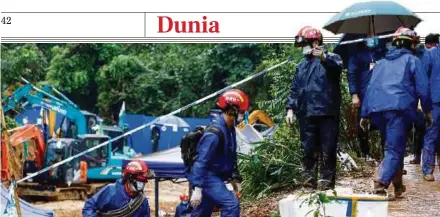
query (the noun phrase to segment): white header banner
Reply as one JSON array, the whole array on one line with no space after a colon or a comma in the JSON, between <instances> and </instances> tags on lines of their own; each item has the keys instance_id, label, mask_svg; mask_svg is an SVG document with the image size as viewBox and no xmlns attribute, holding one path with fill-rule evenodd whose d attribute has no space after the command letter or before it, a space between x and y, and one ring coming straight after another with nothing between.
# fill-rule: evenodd
<instances>
[{"instance_id":1,"label":"white header banner","mask_svg":"<svg viewBox=\"0 0 440 217\"><path fill-rule=\"evenodd\" d=\"M328 20L340 11L357 2L348 0L338 1L302 1L300 5L294 1L255 1L244 4L241 0L233 3L226 1L211 4L201 3L196 5L184 4L180 1L164 5L164 1L149 2L148 6L145 2L125 1L123 5L114 1L90 1L78 8L84 1L80 0L74 4L62 7L58 1L31 1L26 4L17 5L18 1L7 1L2 9L1 37L3 42L32 42L36 41L47 42L77 41L82 42L105 42L109 41L122 42L154 42L164 40L168 42L190 41L259 42L292 42L294 36L301 27L308 25L321 29ZM408 8L423 20L415 29L422 38L430 33L440 33L438 22L440 18L440 3L436 1L417 1L401 0L396 2ZM340 35L336 35L323 29L323 34L326 42L337 42ZM49 3L52 7L42 7Z\"/></svg>"}]
</instances>

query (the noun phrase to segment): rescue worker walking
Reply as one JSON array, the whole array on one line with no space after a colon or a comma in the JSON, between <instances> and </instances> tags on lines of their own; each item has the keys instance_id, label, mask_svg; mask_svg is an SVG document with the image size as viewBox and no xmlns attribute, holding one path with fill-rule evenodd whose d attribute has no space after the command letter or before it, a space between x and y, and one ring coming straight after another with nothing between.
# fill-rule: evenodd
<instances>
[{"instance_id":1,"label":"rescue worker walking","mask_svg":"<svg viewBox=\"0 0 440 217\"><path fill-rule=\"evenodd\" d=\"M419 100L417 107L417 110L416 119L413 123L410 131L413 135L412 141L413 143L412 151L414 155L414 159L410 160L409 163L412 164L420 164L421 160L421 152L422 154L424 136L426 132L426 124L424 120L424 115L422 109L422 107ZM411 48L415 56L419 58L421 60L424 54L425 50L426 49L422 46L418 45L420 42L417 37L417 40L414 40Z\"/></svg>"},{"instance_id":2,"label":"rescue worker walking","mask_svg":"<svg viewBox=\"0 0 440 217\"><path fill-rule=\"evenodd\" d=\"M221 208L221 217L236 217L240 216L240 209L239 202L232 191L228 190L224 182L231 180L233 186L242 180L238 172L237 165L237 149L236 134L234 125L239 123L243 120L244 114L249 108L249 101L247 95L243 92L236 89L225 91L218 99L216 105L221 111L221 113L212 117L212 121L198 142L196 159L187 174L187 178L194 188L191 196L190 203L194 209L191 216L211 216L214 206ZM207 130L212 128L214 131Z\"/></svg>"},{"instance_id":3,"label":"rescue worker walking","mask_svg":"<svg viewBox=\"0 0 440 217\"><path fill-rule=\"evenodd\" d=\"M431 34L428 34L425 38L425 45L427 49L435 48L436 47L439 45L439 34L429 33Z\"/></svg>"},{"instance_id":4,"label":"rescue worker walking","mask_svg":"<svg viewBox=\"0 0 440 217\"><path fill-rule=\"evenodd\" d=\"M422 59L422 64L424 69L426 73L429 78L429 89L431 97L433 103L432 110L433 124L431 128L427 130L424 139L424 144L422 158L423 156L422 162L424 177L425 181L434 181L434 177L433 174L435 166L435 146L440 143L440 103L440 48L438 45L438 35L436 41L434 39L432 45L437 41L437 45L427 49Z\"/></svg>"},{"instance_id":5,"label":"rescue worker walking","mask_svg":"<svg viewBox=\"0 0 440 217\"><path fill-rule=\"evenodd\" d=\"M348 67L348 73L347 75L349 87L349 91L352 96L352 102L353 108L357 109L358 113L357 118L357 129L358 139L361 150L362 155L367 160L371 160L369 146L368 131L363 131L359 124L360 122L360 115L362 100L364 99L366 88L370 79L372 69L373 69L376 62L384 57L385 51L378 47L380 41L376 38L368 38L364 44L360 44L360 49L358 53L354 55L349 59Z\"/></svg>"},{"instance_id":6,"label":"rescue worker walking","mask_svg":"<svg viewBox=\"0 0 440 217\"><path fill-rule=\"evenodd\" d=\"M385 152L384 158L379 167L374 182L374 193L384 195L386 195L386 190L392 181L395 191L395 197L400 197L406 189L403 183L402 177L403 173L403 159L405 150L408 131L412 122L415 120L418 97L420 99L427 122L432 124L431 106L431 102L428 91L428 79L422 68L420 60L412 54L411 47L414 41L417 40L417 34L413 31L407 28L399 28L396 32L397 36L393 38L393 44L396 48L386 54L385 58L379 61L374 68L365 94L365 98L361 113L362 117L360 126L367 130L370 126L370 118L372 124L378 128L383 138L385 138Z\"/></svg>"},{"instance_id":7,"label":"rescue worker walking","mask_svg":"<svg viewBox=\"0 0 440 217\"><path fill-rule=\"evenodd\" d=\"M335 188L336 168L336 159L337 142L339 131L339 120L341 100L340 79L343 65L342 60L339 55L328 52L322 48L323 40L321 32L313 27L307 26L300 30L295 39L295 46L302 47L304 58L297 66L295 75L293 77L291 90L288 99L286 120L288 124L293 124L294 120L294 112L299 122L300 130L300 138L303 150L303 156L302 160L304 181L303 186L307 188L318 188L324 190ZM320 175L320 179L317 181L317 163L321 155Z\"/></svg>"},{"instance_id":8,"label":"rescue worker walking","mask_svg":"<svg viewBox=\"0 0 440 217\"><path fill-rule=\"evenodd\" d=\"M148 182L148 178L151 174L146 164L142 161L135 160L128 163L126 167L123 170L122 179L117 180L114 184L109 184L104 187L98 192L86 201L82 211L83 217L150 217L150 210L148 200L143 194L144 186Z\"/></svg>"}]
</instances>

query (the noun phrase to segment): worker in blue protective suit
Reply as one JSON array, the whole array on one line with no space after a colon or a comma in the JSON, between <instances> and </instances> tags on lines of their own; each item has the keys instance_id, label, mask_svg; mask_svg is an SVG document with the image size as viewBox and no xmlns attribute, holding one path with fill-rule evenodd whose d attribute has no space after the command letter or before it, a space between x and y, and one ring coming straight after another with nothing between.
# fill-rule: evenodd
<instances>
[{"instance_id":1,"label":"worker in blue protective suit","mask_svg":"<svg viewBox=\"0 0 440 217\"><path fill-rule=\"evenodd\" d=\"M412 164L420 164L421 160L421 156L423 145L424 136L426 132L426 125L424 120L424 116L421 105L419 100L419 102L417 108L416 120L413 123L411 127L410 131L412 134L412 152L414 155L414 159L410 160L409 163ZM425 47L421 45L417 45L418 41L415 43L413 43L412 48L414 55L420 59L422 58L425 51Z\"/></svg>"},{"instance_id":2,"label":"worker in blue protective suit","mask_svg":"<svg viewBox=\"0 0 440 217\"><path fill-rule=\"evenodd\" d=\"M360 109L371 74L370 73L377 61L383 58L385 54L386 50L379 47L379 42L377 38L373 37L374 38L368 38L365 42L360 44L360 48L358 52L354 55L350 57L348 65L348 73L347 75L349 87L349 91L352 97L352 104L355 109L358 109L357 122L357 129L358 139L361 150L362 155L367 160L371 160L370 153L368 137L369 135L368 131L365 131L360 128Z\"/></svg>"},{"instance_id":3,"label":"worker in blue protective suit","mask_svg":"<svg viewBox=\"0 0 440 217\"><path fill-rule=\"evenodd\" d=\"M176 207L176 209L174 217L188 217L191 215L192 207L188 204L189 199L187 195L181 195L180 198L181 203Z\"/></svg>"},{"instance_id":4,"label":"worker in blue protective suit","mask_svg":"<svg viewBox=\"0 0 440 217\"><path fill-rule=\"evenodd\" d=\"M416 110L418 99L420 99L427 123L432 125L431 102L428 90L428 78L422 67L420 60L411 52L411 47L415 40L418 40L417 34L412 30L401 27L396 32L397 36L393 38L393 43L396 49L388 52L384 59L380 60L375 66L365 94L365 98L362 107L362 112L361 127L367 130L370 126L370 118L372 124L378 128L383 138L385 138L385 149L384 158L379 167L374 182L374 193L386 195L386 190L392 182L395 190L395 197L400 197L406 189L403 183L402 177L403 173L403 161L409 127L416 118Z\"/></svg>"},{"instance_id":5,"label":"worker in blue protective suit","mask_svg":"<svg viewBox=\"0 0 440 217\"><path fill-rule=\"evenodd\" d=\"M221 217L236 217L240 216L240 209L239 202L232 191L226 187L225 182L230 181L234 186L242 180L238 172L237 165L237 149L236 134L234 125L239 123L243 120L244 114L249 108L249 101L247 95L243 92L236 89L225 91L218 99L216 104L222 113L212 117L212 121L204 132L197 145L197 154L195 160L190 167L190 170L186 172L187 177L194 189L190 198L190 203L193 208L192 216L211 216L214 206L221 209Z\"/></svg>"},{"instance_id":6,"label":"worker in blue protective suit","mask_svg":"<svg viewBox=\"0 0 440 217\"><path fill-rule=\"evenodd\" d=\"M143 217L150 217L150 210L148 201L143 193L144 187L151 175L150 171L144 161L135 160L130 162L129 162L123 171L122 178L116 181L115 183L107 185L85 202L82 212L83 217L103 217L120 216Z\"/></svg>"},{"instance_id":7,"label":"worker in blue protective suit","mask_svg":"<svg viewBox=\"0 0 440 217\"><path fill-rule=\"evenodd\" d=\"M435 165L435 149L439 152L439 147L436 148L440 142L440 88L440 48L438 45L438 35L437 37L437 46L432 47L426 51L422 59L423 67L429 78L430 93L432 100L433 104L432 113L434 122L432 128L428 129L425 135L424 140L423 154L422 155L423 159L422 159L424 178L427 181L434 181L433 173Z\"/></svg>"},{"instance_id":8,"label":"worker in blue protective suit","mask_svg":"<svg viewBox=\"0 0 440 217\"><path fill-rule=\"evenodd\" d=\"M342 60L339 55L328 52L321 48L322 42L322 35L320 31L314 28L308 26L301 29L295 39L295 45L303 48L304 59L296 66L296 72L293 78L291 89L288 99L286 120L289 125L294 123L294 112L299 122L300 132L300 138L303 150L302 164L303 168L303 187L308 188L318 188L322 190L331 189L335 187L336 172L337 142L339 131L339 120L341 100L340 79L343 65ZM317 178L317 165L320 161L320 176L319 181Z\"/></svg>"}]
</instances>

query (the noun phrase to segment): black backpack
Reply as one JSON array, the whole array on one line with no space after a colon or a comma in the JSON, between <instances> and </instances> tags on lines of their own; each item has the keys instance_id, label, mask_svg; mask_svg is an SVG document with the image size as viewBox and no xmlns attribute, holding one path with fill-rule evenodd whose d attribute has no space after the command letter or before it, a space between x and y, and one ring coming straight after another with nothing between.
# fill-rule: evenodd
<instances>
[{"instance_id":1,"label":"black backpack","mask_svg":"<svg viewBox=\"0 0 440 217\"><path fill-rule=\"evenodd\" d=\"M197 146L204 132L210 132L214 133L218 136L219 140L219 149L223 151L223 141L224 139L223 134L220 128L216 126L212 125L209 125L209 126L205 128L204 126L198 126L191 132L183 136L181 140L180 146L181 150L181 156L183 160L185 167L188 168L192 166L192 165L195 161L197 157Z\"/></svg>"}]
</instances>

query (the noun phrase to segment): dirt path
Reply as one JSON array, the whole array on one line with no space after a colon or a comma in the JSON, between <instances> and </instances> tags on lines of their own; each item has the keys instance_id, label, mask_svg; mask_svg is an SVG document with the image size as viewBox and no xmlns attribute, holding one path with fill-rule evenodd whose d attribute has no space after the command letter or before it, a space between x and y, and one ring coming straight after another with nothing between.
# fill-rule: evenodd
<instances>
[{"instance_id":1,"label":"dirt path","mask_svg":"<svg viewBox=\"0 0 440 217\"><path fill-rule=\"evenodd\" d=\"M421 165L412 165L405 163L405 169L409 172L404 178L404 183L407 187L407 191L404 198L390 203L389 208L389 213L390 217L440 217L440 207L439 209L440 201L440 176L439 171L437 166L434 173L436 177L436 181L432 182L427 182L422 179Z\"/></svg>"}]
</instances>

